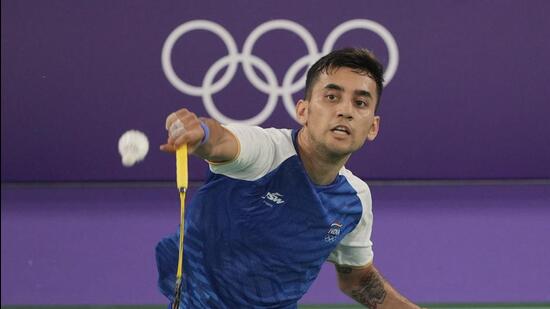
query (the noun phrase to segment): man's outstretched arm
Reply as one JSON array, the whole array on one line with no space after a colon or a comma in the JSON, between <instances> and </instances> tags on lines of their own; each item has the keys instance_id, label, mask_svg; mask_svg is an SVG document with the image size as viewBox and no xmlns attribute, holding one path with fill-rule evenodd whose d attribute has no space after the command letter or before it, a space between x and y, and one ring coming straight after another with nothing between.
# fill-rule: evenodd
<instances>
[{"instance_id":1,"label":"man's outstretched arm","mask_svg":"<svg viewBox=\"0 0 550 309\"><path fill-rule=\"evenodd\" d=\"M416 309L420 308L398 293L380 274L371 263L367 266L358 268L341 265L336 265L336 269L338 274L339 286L343 292L361 304L372 309L384 309L388 308L395 309Z\"/></svg>"}]
</instances>

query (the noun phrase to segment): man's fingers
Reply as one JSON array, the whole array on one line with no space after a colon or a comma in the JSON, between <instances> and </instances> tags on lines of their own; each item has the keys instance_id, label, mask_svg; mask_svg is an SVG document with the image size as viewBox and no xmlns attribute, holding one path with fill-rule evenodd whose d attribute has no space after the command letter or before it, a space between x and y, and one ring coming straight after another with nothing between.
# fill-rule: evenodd
<instances>
[{"instance_id":1,"label":"man's fingers","mask_svg":"<svg viewBox=\"0 0 550 309\"><path fill-rule=\"evenodd\" d=\"M168 144L164 144L160 146L160 150L165 152L172 153L176 152L176 147L174 145Z\"/></svg>"},{"instance_id":2,"label":"man's fingers","mask_svg":"<svg viewBox=\"0 0 550 309\"><path fill-rule=\"evenodd\" d=\"M168 138L166 144L160 146L160 150L167 152L174 152L179 147L184 144L188 144L190 146L198 145L204 134L204 132L200 125L200 121L195 114L183 108L167 116L165 126L168 133Z\"/></svg>"},{"instance_id":3,"label":"man's fingers","mask_svg":"<svg viewBox=\"0 0 550 309\"><path fill-rule=\"evenodd\" d=\"M171 113L166 119L165 127L168 131L173 122L175 122L178 118L176 114L177 113Z\"/></svg>"},{"instance_id":4,"label":"man's fingers","mask_svg":"<svg viewBox=\"0 0 550 309\"><path fill-rule=\"evenodd\" d=\"M189 144L193 139L191 136L191 134L183 134L176 138L175 138L173 143L176 148L180 146L185 144ZM193 143L192 141L191 143Z\"/></svg>"},{"instance_id":5,"label":"man's fingers","mask_svg":"<svg viewBox=\"0 0 550 309\"><path fill-rule=\"evenodd\" d=\"M169 130L169 137L176 139L185 133L186 129L183 123L180 119L177 119L170 125Z\"/></svg>"}]
</instances>

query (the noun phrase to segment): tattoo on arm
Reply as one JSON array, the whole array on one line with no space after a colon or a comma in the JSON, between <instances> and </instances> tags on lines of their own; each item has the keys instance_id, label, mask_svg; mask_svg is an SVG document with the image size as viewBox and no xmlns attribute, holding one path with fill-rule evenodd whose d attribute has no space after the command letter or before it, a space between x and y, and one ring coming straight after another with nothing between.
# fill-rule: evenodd
<instances>
[{"instance_id":1,"label":"tattoo on arm","mask_svg":"<svg viewBox=\"0 0 550 309\"><path fill-rule=\"evenodd\" d=\"M375 272L369 272L362 277L359 282L359 288L351 291L351 297L360 303L372 309L376 309L379 304L382 304L386 296L386 292L384 288L384 283L382 278Z\"/></svg>"}]
</instances>

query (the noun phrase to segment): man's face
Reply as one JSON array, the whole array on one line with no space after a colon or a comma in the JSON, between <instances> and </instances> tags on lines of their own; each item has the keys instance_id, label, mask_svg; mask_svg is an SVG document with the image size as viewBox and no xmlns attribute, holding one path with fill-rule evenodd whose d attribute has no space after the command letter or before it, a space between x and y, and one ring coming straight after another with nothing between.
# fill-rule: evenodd
<instances>
[{"instance_id":1,"label":"man's face","mask_svg":"<svg viewBox=\"0 0 550 309\"><path fill-rule=\"evenodd\" d=\"M317 150L336 156L348 155L362 147L366 140L373 141L378 133L380 118L374 114L377 99L376 82L366 74L358 72L346 67L342 67L331 70L327 73L321 73L312 89L311 98L307 101L302 100L298 102L296 109L298 120L304 126L303 133L309 144Z\"/></svg>"}]
</instances>

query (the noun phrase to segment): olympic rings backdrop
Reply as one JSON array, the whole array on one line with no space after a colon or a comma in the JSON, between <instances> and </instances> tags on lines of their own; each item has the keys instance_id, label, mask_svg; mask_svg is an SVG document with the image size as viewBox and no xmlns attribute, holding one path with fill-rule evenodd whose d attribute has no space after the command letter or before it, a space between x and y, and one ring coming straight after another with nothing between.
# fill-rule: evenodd
<instances>
[{"instance_id":1,"label":"olympic rings backdrop","mask_svg":"<svg viewBox=\"0 0 550 309\"><path fill-rule=\"evenodd\" d=\"M377 139L353 156L348 166L364 179L485 179L550 178L549 101L550 22L543 13L549 4L543 1L525 1L517 11L518 1L347 1L336 5L331 1L115 1L61 1L2 1L2 181L137 181L174 180L173 158L157 150L166 137L163 120L171 112L183 107L225 123L236 122L254 125L298 128L294 116L294 103L303 96L306 70L317 58L335 48L357 46L372 49L385 65L385 88L380 108L381 130ZM150 138L150 152L144 161L131 168L122 167L116 141L128 129L142 130ZM192 158L190 175L193 180L202 180L206 175L206 163Z\"/></svg>"},{"instance_id":2,"label":"olympic rings backdrop","mask_svg":"<svg viewBox=\"0 0 550 309\"><path fill-rule=\"evenodd\" d=\"M296 119L294 93L304 89L306 78L305 71L297 81L296 76L300 69L306 69L322 56L332 51L337 40L348 31L356 29L365 29L373 31L381 37L386 45L389 55L389 62L384 75L386 86L396 72L398 61L398 49L395 40L389 31L379 24L373 21L365 19L355 19L343 23L335 28L328 36L323 45L322 51L319 51L315 40L306 28L295 22L288 20L271 20L260 25L252 31L245 41L242 53L238 54L236 44L230 33L220 25L208 20L195 20L182 24L171 33L163 46L162 57L163 69L170 83L184 94L202 97L202 101L209 115L222 123L239 123L253 125L261 125L272 115L279 95L282 97L285 108L291 118ZM187 32L196 29L208 30L220 37L226 46L228 54L215 62L206 73L201 87L189 85L180 79L175 72L171 59L173 47L177 39ZM268 96L268 102L259 114L251 118L242 120L229 118L218 110L212 99L212 94L216 93L225 88L234 76L239 62L242 63L246 78L255 88ZM278 29L286 30L297 35L304 41L308 54L298 59L289 67L284 76L282 86L278 83L277 78L272 67L263 60L252 54L253 47L263 34ZM228 67L223 77L213 84L213 78L224 67ZM253 66L257 67L268 80L269 84L264 83L262 79L253 71Z\"/></svg>"}]
</instances>

